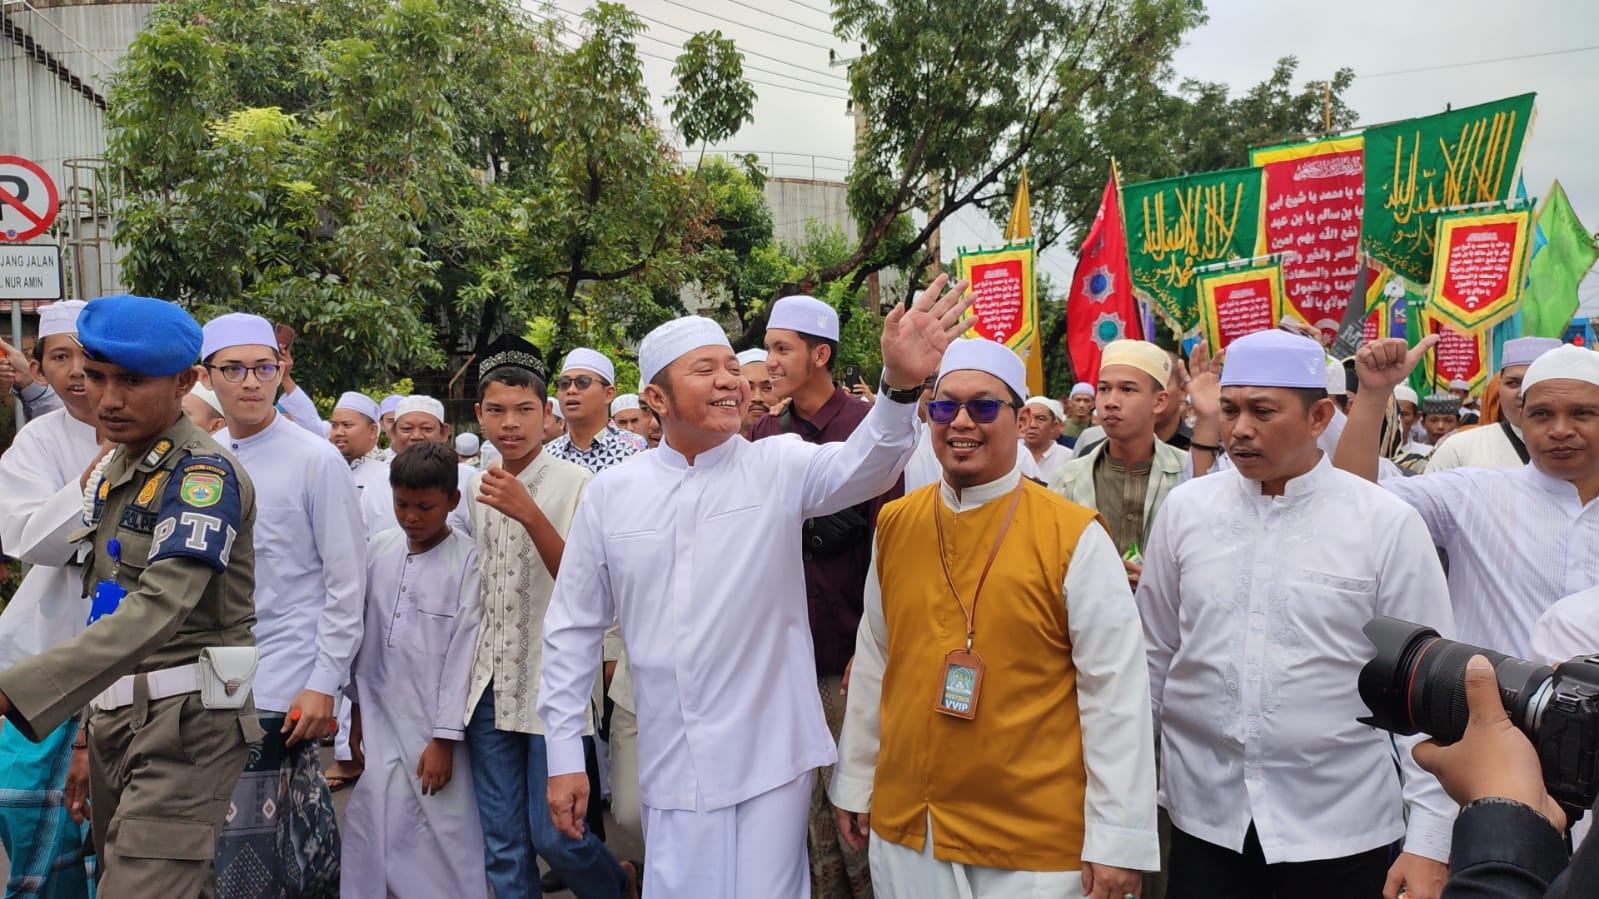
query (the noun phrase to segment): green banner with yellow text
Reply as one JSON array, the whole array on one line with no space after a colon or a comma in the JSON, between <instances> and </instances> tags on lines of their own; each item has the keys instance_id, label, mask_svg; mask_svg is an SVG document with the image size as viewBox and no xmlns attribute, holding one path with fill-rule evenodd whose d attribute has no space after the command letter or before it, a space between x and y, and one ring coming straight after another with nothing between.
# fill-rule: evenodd
<instances>
[{"instance_id":1,"label":"green banner with yellow text","mask_svg":"<svg viewBox=\"0 0 1599 899\"><path fill-rule=\"evenodd\" d=\"M1370 255L1414 282L1425 283L1431 276L1438 216L1453 207L1508 200L1513 191L1527 129L1532 117L1535 95L1530 93L1485 104L1371 128L1364 131L1364 164L1365 176L1363 242Z\"/></svg>"},{"instance_id":2,"label":"green banner with yellow text","mask_svg":"<svg viewBox=\"0 0 1599 899\"><path fill-rule=\"evenodd\" d=\"M1255 257L1262 252L1262 173L1258 167L1198 174L1126 186L1121 190L1131 278L1136 293L1167 319L1181 335L1200 327L1198 295L1193 282L1195 266Z\"/></svg>"}]
</instances>

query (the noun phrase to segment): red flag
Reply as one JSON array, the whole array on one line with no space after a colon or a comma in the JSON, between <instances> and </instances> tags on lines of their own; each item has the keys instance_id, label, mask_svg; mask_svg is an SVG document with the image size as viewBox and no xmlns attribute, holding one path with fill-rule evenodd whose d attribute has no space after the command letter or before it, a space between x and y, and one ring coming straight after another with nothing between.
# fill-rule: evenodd
<instances>
[{"instance_id":1,"label":"red flag","mask_svg":"<svg viewBox=\"0 0 1599 899\"><path fill-rule=\"evenodd\" d=\"M1124 338L1142 339L1142 329L1133 295L1115 170L1113 165L1098 212L1081 249L1067 300L1066 319L1067 348L1077 380L1096 384L1103 347L1112 341Z\"/></svg>"}]
</instances>

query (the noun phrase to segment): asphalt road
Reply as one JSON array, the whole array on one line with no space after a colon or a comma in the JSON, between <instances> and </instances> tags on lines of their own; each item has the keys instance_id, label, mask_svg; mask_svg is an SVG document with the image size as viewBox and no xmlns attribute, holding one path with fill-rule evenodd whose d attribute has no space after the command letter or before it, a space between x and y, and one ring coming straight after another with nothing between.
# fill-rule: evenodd
<instances>
[{"instance_id":1,"label":"asphalt road","mask_svg":"<svg viewBox=\"0 0 1599 899\"><path fill-rule=\"evenodd\" d=\"M613 836L610 845L620 859L642 858L642 845L631 840L614 837L618 830L607 818L608 830ZM333 795L335 807L342 823L343 818L350 796L350 791L346 790ZM3 848L0 848L0 883L4 882L9 873L9 861L6 857ZM332 749L323 749L324 768L332 764ZM563 892L548 895L555 897L570 897L572 893Z\"/></svg>"}]
</instances>

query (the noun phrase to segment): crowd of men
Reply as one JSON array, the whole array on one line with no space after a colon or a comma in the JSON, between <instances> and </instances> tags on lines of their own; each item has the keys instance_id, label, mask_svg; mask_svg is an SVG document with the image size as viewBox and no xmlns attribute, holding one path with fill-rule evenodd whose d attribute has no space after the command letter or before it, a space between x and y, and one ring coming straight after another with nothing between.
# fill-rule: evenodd
<instances>
[{"instance_id":1,"label":"crowd of men","mask_svg":"<svg viewBox=\"0 0 1599 899\"><path fill-rule=\"evenodd\" d=\"M0 459L0 550L29 567L0 624L0 835L11 863L6 896L105 897L527 897L562 887L585 899L1208 897L1538 896L1561 874L1565 812L1543 792L1530 746L1505 722L1488 670L1469 673L1473 727L1455 748L1368 728L1356 685L1372 616L1395 616L1496 651L1552 663L1599 650L1599 353L1536 338L1508 342L1483 403L1465 386L1421 399L1406 381L1434 341L1377 340L1342 362L1292 323L1185 360L1146 341L1110 342L1096 377L1059 398L1030 395L1021 358L990 340L964 339L967 285L941 279L884 318L878 385L840 378L838 314L810 296L773 303L760 347L736 353L719 323L692 315L660 325L638 345L639 392L618 395L615 359L577 347L550 373L539 349L512 335L496 339L475 366L475 428L457 428L438 397L339 395L327 416L293 379L292 332L243 311L199 324L175 304L129 295L45 306L29 356L6 345L0 376L31 419ZM647 848L644 859L617 858L606 825ZM1528 837L1507 861L1491 837L1510 825ZM352 793L341 822L331 800L337 789Z\"/></svg>"}]
</instances>

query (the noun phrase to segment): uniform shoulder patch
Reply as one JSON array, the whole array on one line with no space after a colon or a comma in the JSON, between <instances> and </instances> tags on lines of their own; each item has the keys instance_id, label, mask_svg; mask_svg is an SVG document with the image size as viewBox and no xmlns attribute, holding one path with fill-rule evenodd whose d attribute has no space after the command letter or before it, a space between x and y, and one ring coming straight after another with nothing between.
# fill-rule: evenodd
<instances>
[{"instance_id":1,"label":"uniform shoulder patch","mask_svg":"<svg viewBox=\"0 0 1599 899\"><path fill-rule=\"evenodd\" d=\"M189 456L178 461L165 483L149 560L152 564L163 559L183 557L202 562L219 573L227 566L233 545L243 528L239 478L228 459L211 456Z\"/></svg>"},{"instance_id":2,"label":"uniform shoulder patch","mask_svg":"<svg viewBox=\"0 0 1599 899\"><path fill-rule=\"evenodd\" d=\"M222 476L207 470L193 470L185 472L179 491L180 498L185 504L195 508L206 508L216 505L222 498L224 480Z\"/></svg>"},{"instance_id":3,"label":"uniform shoulder patch","mask_svg":"<svg viewBox=\"0 0 1599 899\"><path fill-rule=\"evenodd\" d=\"M152 467L158 465L173 448L173 441L167 438L161 438L151 448L143 460L143 466Z\"/></svg>"}]
</instances>

